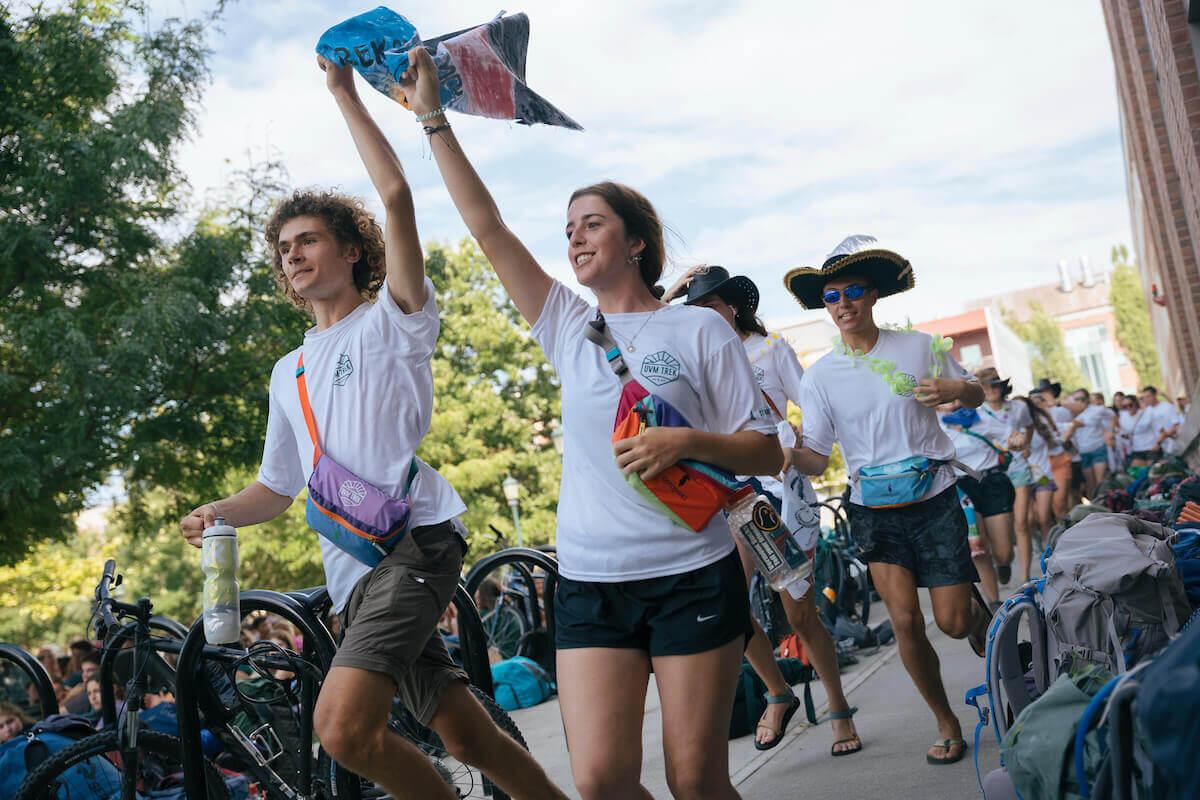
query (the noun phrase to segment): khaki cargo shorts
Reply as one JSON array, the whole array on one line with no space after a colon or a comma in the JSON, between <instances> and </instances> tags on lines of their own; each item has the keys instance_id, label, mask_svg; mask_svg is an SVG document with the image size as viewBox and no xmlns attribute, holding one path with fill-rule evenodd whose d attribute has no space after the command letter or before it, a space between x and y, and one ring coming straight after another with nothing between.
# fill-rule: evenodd
<instances>
[{"instance_id":1,"label":"khaki cargo shorts","mask_svg":"<svg viewBox=\"0 0 1200 800\"><path fill-rule=\"evenodd\" d=\"M395 681L402 703L426 726L435 714L446 687L455 681L468 681L468 676L451 658L436 625L456 592L466 546L463 527L457 519L438 524L414 528L371 572L363 576L355 586L341 616L344 633L332 666L357 668L387 674Z\"/></svg>"}]
</instances>

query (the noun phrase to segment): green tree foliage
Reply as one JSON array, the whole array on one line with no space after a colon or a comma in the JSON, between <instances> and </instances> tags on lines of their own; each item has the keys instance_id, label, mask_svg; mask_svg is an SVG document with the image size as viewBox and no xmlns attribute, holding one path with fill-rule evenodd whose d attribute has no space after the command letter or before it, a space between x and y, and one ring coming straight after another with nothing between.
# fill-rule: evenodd
<instances>
[{"instance_id":1,"label":"green tree foliage","mask_svg":"<svg viewBox=\"0 0 1200 800\"><path fill-rule=\"evenodd\" d=\"M1030 303L1030 317L1023 322L1013 314L1004 312L1004 321L1035 351L1030 364L1035 382L1044 376L1062 384L1064 391L1090 386L1083 375L1079 365L1067 350L1062 331L1055 319L1047 313L1037 301Z\"/></svg>"},{"instance_id":2,"label":"green tree foliage","mask_svg":"<svg viewBox=\"0 0 1200 800\"><path fill-rule=\"evenodd\" d=\"M514 545L513 522L500 485L509 472L521 483L520 520L526 545L552 541L561 464L549 435L560 414L558 382L552 369L504 293L488 262L470 240L464 240L457 249L432 245L427 256L427 271L436 288L442 323L438 350L433 361L436 407L432 424L419 455L442 473L462 496L469 510L464 520L472 535L472 560L499 548L489 526L495 526Z\"/></svg>"},{"instance_id":3,"label":"green tree foliage","mask_svg":"<svg viewBox=\"0 0 1200 800\"><path fill-rule=\"evenodd\" d=\"M1130 261L1127 248L1123 245L1113 247L1110 299L1116 320L1116 336L1121 347L1132 363L1137 373L1140 386L1152 385L1161 386L1162 380L1157 348L1151 328L1148 306L1137 267Z\"/></svg>"},{"instance_id":4,"label":"green tree foliage","mask_svg":"<svg viewBox=\"0 0 1200 800\"><path fill-rule=\"evenodd\" d=\"M168 485L207 496L232 466L254 462L263 425L266 356L294 337L304 324L280 301L253 245L265 195L275 192L270 171L253 174L222 209L208 212L179 242L165 243L158 231L185 227L178 206L186 186L173 159L174 148L191 131L191 114L207 78L202 21L168 21L151 29L134 2L80 0L55 7L33 6L23 18L0 6L0 175L0 358L0 564L19 559L36 540L69 536L87 491L115 470L123 471L137 524L145 491Z\"/></svg>"}]
</instances>

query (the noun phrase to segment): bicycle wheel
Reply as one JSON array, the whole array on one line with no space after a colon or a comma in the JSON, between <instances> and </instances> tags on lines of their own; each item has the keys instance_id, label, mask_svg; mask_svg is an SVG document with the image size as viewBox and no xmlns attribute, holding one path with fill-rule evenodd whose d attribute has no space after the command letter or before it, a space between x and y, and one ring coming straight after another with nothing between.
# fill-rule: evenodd
<instances>
[{"instance_id":1,"label":"bicycle wheel","mask_svg":"<svg viewBox=\"0 0 1200 800\"><path fill-rule=\"evenodd\" d=\"M428 756L438 772L456 792L459 798L491 798L495 800L509 800L509 796L476 769L459 762L449 755L440 739L435 732L419 723L410 713L403 709L393 716L389 725ZM503 732L510 736L524 749L528 747L519 729L509 715L485 693L472 685L471 690L495 723ZM383 797L364 790L364 797Z\"/></svg>"},{"instance_id":2,"label":"bicycle wheel","mask_svg":"<svg viewBox=\"0 0 1200 800\"><path fill-rule=\"evenodd\" d=\"M121 799L120 760L118 730L109 730L82 739L47 759L28 774L14 800L66 800L80 796L71 789L86 781L87 798ZM139 795L178 786L182 770L180 741L177 737L141 729L137 735ZM213 765L204 760L205 782L208 800L230 797L224 780ZM107 769L94 759L106 760L114 769Z\"/></svg>"},{"instance_id":3,"label":"bicycle wheel","mask_svg":"<svg viewBox=\"0 0 1200 800\"><path fill-rule=\"evenodd\" d=\"M516 655L526 630L526 622L522 614L510 605L506 597L500 604L482 616L481 620L489 648L495 648L503 658L507 659Z\"/></svg>"}]
</instances>

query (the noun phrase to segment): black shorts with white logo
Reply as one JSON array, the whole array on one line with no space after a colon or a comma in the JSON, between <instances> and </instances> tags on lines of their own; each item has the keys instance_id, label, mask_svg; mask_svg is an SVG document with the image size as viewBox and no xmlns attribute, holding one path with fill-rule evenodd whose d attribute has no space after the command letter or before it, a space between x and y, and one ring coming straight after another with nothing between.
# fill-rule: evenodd
<instances>
[{"instance_id":1,"label":"black shorts with white logo","mask_svg":"<svg viewBox=\"0 0 1200 800\"><path fill-rule=\"evenodd\" d=\"M688 655L716 649L739 637L748 642L752 632L748 593L740 560L736 548L718 562L683 573L654 578L606 583L561 578L554 597L556 633L555 644L560 649L599 647L642 650L651 656Z\"/></svg>"}]
</instances>

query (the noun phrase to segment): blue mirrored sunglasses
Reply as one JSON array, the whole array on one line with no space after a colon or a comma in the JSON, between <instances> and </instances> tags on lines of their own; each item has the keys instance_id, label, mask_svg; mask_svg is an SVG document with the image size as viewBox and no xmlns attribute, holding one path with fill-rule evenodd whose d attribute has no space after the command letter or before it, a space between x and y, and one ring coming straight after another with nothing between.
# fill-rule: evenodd
<instances>
[{"instance_id":1,"label":"blue mirrored sunglasses","mask_svg":"<svg viewBox=\"0 0 1200 800\"><path fill-rule=\"evenodd\" d=\"M841 290L830 290L823 292L822 297L825 304L829 305L833 305L839 302L843 294L849 300L857 300L864 296L867 287L857 284L852 284Z\"/></svg>"}]
</instances>

